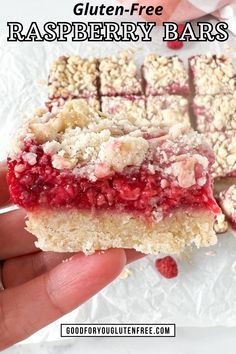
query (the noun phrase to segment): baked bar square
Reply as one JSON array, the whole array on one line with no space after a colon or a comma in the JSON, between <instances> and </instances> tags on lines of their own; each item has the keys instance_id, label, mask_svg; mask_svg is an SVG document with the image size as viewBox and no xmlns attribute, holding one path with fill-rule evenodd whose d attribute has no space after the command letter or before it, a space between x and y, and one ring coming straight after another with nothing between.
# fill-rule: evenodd
<instances>
[{"instance_id":1,"label":"baked bar square","mask_svg":"<svg viewBox=\"0 0 236 354\"><path fill-rule=\"evenodd\" d=\"M183 61L176 56L169 57L161 56L154 54L150 54L145 58L144 63L142 69L143 76L145 83L145 89L146 95L156 95L175 94L185 96L189 95L189 89L188 74L184 67Z\"/></svg>"},{"instance_id":2,"label":"baked bar square","mask_svg":"<svg viewBox=\"0 0 236 354\"><path fill-rule=\"evenodd\" d=\"M213 152L200 134L183 125L175 126L166 130L150 127L139 129L126 119L120 120L93 109L83 102L75 100L71 100L55 112L49 112L45 109L37 110L30 120L25 122L16 137L8 159L8 181L12 200L28 212L27 229L39 238L37 244L43 250L63 252L83 251L87 254L103 249L114 248L133 248L145 253L179 253L187 246L194 244L198 247L211 245L217 242L213 226L219 208L213 197L210 171L214 158Z\"/></svg>"},{"instance_id":3,"label":"baked bar square","mask_svg":"<svg viewBox=\"0 0 236 354\"><path fill-rule=\"evenodd\" d=\"M115 55L104 58L100 60L99 71L100 69L100 92L102 96L133 95L141 95L142 93L141 81L138 69L132 56L131 52L126 51L119 53L116 57Z\"/></svg>"},{"instance_id":4,"label":"baked bar square","mask_svg":"<svg viewBox=\"0 0 236 354\"><path fill-rule=\"evenodd\" d=\"M223 132L219 132L205 133L205 136L213 150L214 150L216 159L213 165L212 169L212 173L213 177L236 177L236 141L235 137L236 135L236 131L227 131Z\"/></svg>"},{"instance_id":5,"label":"baked bar square","mask_svg":"<svg viewBox=\"0 0 236 354\"><path fill-rule=\"evenodd\" d=\"M193 106L197 121L197 127L198 131L203 132L209 132L231 130L236 130L236 90L233 94L223 95L214 95L216 96L209 95L201 96L199 95L195 96Z\"/></svg>"},{"instance_id":6,"label":"baked bar square","mask_svg":"<svg viewBox=\"0 0 236 354\"><path fill-rule=\"evenodd\" d=\"M102 112L109 115L118 120L121 119L126 119L136 126L141 128L144 124L144 126L148 124L146 117L145 98L141 96L128 96L122 97L118 96L114 97L104 96L101 99L101 108Z\"/></svg>"},{"instance_id":7,"label":"baked bar square","mask_svg":"<svg viewBox=\"0 0 236 354\"><path fill-rule=\"evenodd\" d=\"M188 100L182 96L176 95L167 95L163 96L151 96L147 97L146 107L147 111L147 119L155 125L159 125L161 127L169 127L179 123L189 124L190 126L190 121L188 107Z\"/></svg>"},{"instance_id":8,"label":"baked bar square","mask_svg":"<svg viewBox=\"0 0 236 354\"><path fill-rule=\"evenodd\" d=\"M65 99L72 98L83 97L98 96L98 63L97 59L93 57L87 58L82 58L79 56L61 56L51 64L48 82L48 91L49 99L56 99L60 98Z\"/></svg>"},{"instance_id":9,"label":"baked bar square","mask_svg":"<svg viewBox=\"0 0 236 354\"><path fill-rule=\"evenodd\" d=\"M189 58L189 63L193 78L195 90L196 95L204 95L231 94L235 91L236 87L236 79L232 61L231 58L227 57L223 55L214 55L209 54L205 55L199 55Z\"/></svg>"}]
</instances>

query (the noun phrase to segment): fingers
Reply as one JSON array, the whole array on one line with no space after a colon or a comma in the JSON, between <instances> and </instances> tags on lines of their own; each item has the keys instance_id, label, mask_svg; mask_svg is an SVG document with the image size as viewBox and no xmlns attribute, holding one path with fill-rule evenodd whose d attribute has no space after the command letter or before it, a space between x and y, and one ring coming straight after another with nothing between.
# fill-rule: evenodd
<instances>
[{"instance_id":1,"label":"fingers","mask_svg":"<svg viewBox=\"0 0 236 354\"><path fill-rule=\"evenodd\" d=\"M125 252L121 249L112 249L102 252L98 252L91 256L86 256L81 253L76 254L67 262L61 263L49 272L42 275L30 281L23 285L3 291L0 295L0 349L4 349L9 346L29 336L36 331L80 305L104 287L115 278L118 276L126 263L126 257Z\"/></svg>"},{"instance_id":2,"label":"fingers","mask_svg":"<svg viewBox=\"0 0 236 354\"><path fill-rule=\"evenodd\" d=\"M65 253L43 252L39 252L27 255L10 259L4 262L2 269L2 283L5 289L21 285L30 280L52 269L64 260L68 259L74 255L74 253Z\"/></svg>"},{"instance_id":3,"label":"fingers","mask_svg":"<svg viewBox=\"0 0 236 354\"><path fill-rule=\"evenodd\" d=\"M127 264L131 263L135 261L144 257L146 255L133 249L125 249L127 261Z\"/></svg>"},{"instance_id":4,"label":"fingers","mask_svg":"<svg viewBox=\"0 0 236 354\"><path fill-rule=\"evenodd\" d=\"M22 210L18 210L10 212L4 214L0 214L0 259L5 259L14 257L34 252L38 250L34 244L34 241L36 241L36 238L25 230L25 212Z\"/></svg>"},{"instance_id":5,"label":"fingers","mask_svg":"<svg viewBox=\"0 0 236 354\"><path fill-rule=\"evenodd\" d=\"M26 255L20 257L16 257L8 260L3 264L2 273L2 282L5 288L9 288L17 286L23 284L28 281L52 269L57 265L63 261L66 260L74 255L74 253L65 253L43 252L37 252L37 253ZM145 255L132 249L125 249L127 264L144 257Z\"/></svg>"},{"instance_id":6,"label":"fingers","mask_svg":"<svg viewBox=\"0 0 236 354\"><path fill-rule=\"evenodd\" d=\"M0 162L0 207L2 207L10 203L10 198L9 191L6 178L7 174L7 166L5 162Z\"/></svg>"}]
</instances>

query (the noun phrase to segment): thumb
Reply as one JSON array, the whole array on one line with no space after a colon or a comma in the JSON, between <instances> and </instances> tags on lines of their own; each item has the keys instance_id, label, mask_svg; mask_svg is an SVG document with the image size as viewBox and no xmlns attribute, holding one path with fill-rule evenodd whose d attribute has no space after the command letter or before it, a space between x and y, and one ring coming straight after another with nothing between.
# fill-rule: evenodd
<instances>
[{"instance_id":1,"label":"thumb","mask_svg":"<svg viewBox=\"0 0 236 354\"><path fill-rule=\"evenodd\" d=\"M126 255L124 250L120 249L112 249L102 252L98 252L91 256L86 256L80 253L72 256L70 260L60 264L50 271L39 276L23 285L10 289L6 289L0 293L0 350L5 348L29 336L38 330L67 313L73 310L99 291L119 275L126 263Z\"/></svg>"}]
</instances>

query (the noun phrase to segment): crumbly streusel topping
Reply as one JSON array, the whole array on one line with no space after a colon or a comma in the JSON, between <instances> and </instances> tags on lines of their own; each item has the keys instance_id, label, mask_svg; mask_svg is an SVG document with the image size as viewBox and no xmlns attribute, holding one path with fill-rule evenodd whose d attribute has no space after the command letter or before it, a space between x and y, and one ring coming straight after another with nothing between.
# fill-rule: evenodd
<instances>
[{"instance_id":1,"label":"crumbly streusel topping","mask_svg":"<svg viewBox=\"0 0 236 354\"><path fill-rule=\"evenodd\" d=\"M123 135L125 130L126 132L135 131L137 127L124 118L118 121L112 117L110 117L101 112L96 110L91 107L84 101L75 99L66 102L64 106L56 108L51 112L44 110L37 110L33 118L28 121L28 129L36 138L41 143L42 143L56 139L68 129L79 128L85 131L99 132L105 129L109 129L114 136Z\"/></svg>"},{"instance_id":2,"label":"crumbly streusel topping","mask_svg":"<svg viewBox=\"0 0 236 354\"><path fill-rule=\"evenodd\" d=\"M203 96L197 95L194 99L194 107L197 117L197 124L199 131L203 132L206 131L215 132L213 131L232 130L236 130L236 91L231 95L219 95L213 96L209 95Z\"/></svg>"},{"instance_id":3,"label":"crumbly streusel topping","mask_svg":"<svg viewBox=\"0 0 236 354\"><path fill-rule=\"evenodd\" d=\"M72 56L68 57L64 56L61 56L51 64L49 78L49 84L48 88L49 92L49 97L58 97L67 98L70 96L86 95L84 96L93 95L97 95L97 82L98 74L97 63L97 59L93 57L87 58L82 58L79 56Z\"/></svg>"},{"instance_id":4,"label":"crumbly streusel topping","mask_svg":"<svg viewBox=\"0 0 236 354\"><path fill-rule=\"evenodd\" d=\"M218 215L217 214L216 219L214 225L214 230L217 234L221 234L227 232L229 227L229 226L224 214L222 213Z\"/></svg>"},{"instance_id":5,"label":"crumbly streusel topping","mask_svg":"<svg viewBox=\"0 0 236 354\"><path fill-rule=\"evenodd\" d=\"M146 81L148 86L159 91L160 88L164 88L162 93L165 93L165 87L166 87L174 83L180 85L181 87L188 84L188 76L187 72L184 67L183 63L177 56L167 57L163 56L159 56L155 54L149 54L144 61L143 69L144 77Z\"/></svg>"},{"instance_id":6,"label":"crumbly streusel topping","mask_svg":"<svg viewBox=\"0 0 236 354\"><path fill-rule=\"evenodd\" d=\"M203 55L195 56L189 59L190 66L193 72L195 88L197 94L204 95L211 95L229 93L233 93L236 87L236 83L234 75L234 70L232 62L230 58L223 55L217 55L207 54Z\"/></svg>"},{"instance_id":7,"label":"crumbly streusel topping","mask_svg":"<svg viewBox=\"0 0 236 354\"><path fill-rule=\"evenodd\" d=\"M162 130L152 127L138 128L127 120L123 119L118 120L96 111L80 100L71 100L60 109L51 113L39 109L33 118L26 123L24 140L32 139L42 145L44 152L51 155L54 168L61 170L70 170L74 173L93 181L108 176L114 172L122 172L128 167L136 168L145 163L151 174L161 170L162 175L168 179L171 175L176 181L176 185L187 188L193 185L203 186L207 182L206 178L212 158L211 152L200 134L191 130L189 126L181 125L176 125L168 130ZM35 157L31 154L26 156L28 163L32 165L36 163ZM201 174L197 177L195 171L196 164L201 165ZM164 177L161 182L163 186L167 183ZM23 141L19 141L18 148L20 149Z\"/></svg>"},{"instance_id":8,"label":"crumbly streusel topping","mask_svg":"<svg viewBox=\"0 0 236 354\"><path fill-rule=\"evenodd\" d=\"M117 55L106 57L100 60L99 68L100 72L101 94L103 95L126 94L140 94L142 90L141 89L141 81L138 74L138 70L134 60L130 51L125 51Z\"/></svg>"},{"instance_id":9,"label":"crumbly streusel topping","mask_svg":"<svg viewBox=\"0 0 236 354\"><path fill-rule=\"evenodd\" d=\"M146 118L145 99L142 97L134 97L130 98L122 97L115 97L103 96L101 99L102 112L106 114L111 115L117 119L124 117L133 124L139 127L146 126L150 124Z\"/></svg>"},{"instance_id":10,"label":"crumbly streusel topping","mask_svg":"<svg viewBox=\"0 0 236 354\"><path fill-rule=\"evenodd\" d=\"M166 95L164 96L151 96L147 97L146 110L147 108L147 117L149 121L153 124L157 124L161 127L168 127L180 123L190 124L190 120L188 110L188 103L187 99L181 96L175 95Z\"/></svg>"},{"instance_id":11,"label":"crumbly streusel topping","mask_svg":"<svg viewBox=\"0 0 236 354\"><path fill-rule=\"evenodd\" d=\"M215 153L216 157L215 162L213 166L213 171L212 173L213 177L224 177L231 174L236 172L236 146L235 131L228 131L223 133L221 132L206 133L205 136L210 145L213 149Z\"/></svg>"},{"instance_id":12,"label":"crumbly streusel topping","mask_svg":"<svg viewBox=\"0 0 236 354\"><path fill-rule=\"evenodd\" d=\"M56 111L58 107L62 107L67 101L73 99L73 97L69 97L66 99L59 97L61 98L49 100L46 104L50 109L51 110L56 109ZM100 109L100 103L98 98L96 97L90 97L86 98L77 98L78 101L87 103L87 104L93 108L93 109L98 110Z\"/></svg>"}]
</instances>

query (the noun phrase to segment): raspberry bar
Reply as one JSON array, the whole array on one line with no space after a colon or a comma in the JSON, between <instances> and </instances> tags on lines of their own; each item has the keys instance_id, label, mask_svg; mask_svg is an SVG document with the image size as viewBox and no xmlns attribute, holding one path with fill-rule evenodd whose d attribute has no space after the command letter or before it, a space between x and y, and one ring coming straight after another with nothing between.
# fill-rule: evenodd
<instances>
[{"instance_id":1,"label":"raspberry bar","mask_svg":"<svg viewBox=\"0 0 236 354\"><path fill-rule=\"evenodd\" d=\"M131 96L121 97L117 96L115 97L103 96L101 99L101 105L102 111L106 114L110 115L114 118L119 119L124 117L136 126L142 128L140 127L150 124L146 118L145 99L141 96Z\"/></svg>"},{"instance_id":2,"label":"raspberry bar","mask_svg":"<svg viewBox=\"0 0 236 354\"><path fill-rule=\"evenodd\" d=\"M147 97L147 101L146 105L147 107L147 116L148 120L152 122L152 124L157 124L161 127L169 127L179 123L190 124L190 120L188 110L188 103L187 99L181 96L175 95L167 95L165 96L151 96Z\"/></svg>"},{"instance_id":3,"label":"raspberry bar","mask_svg":"<svg viewBox=\"0 0 236 354\"><path fill-rule=\"evenodd\" d=\"M192 73L195 89L195 93L198 95L204 95L229 94L234 92L236 87L236 79L233 66L231 59L222 55L214 55L209 54L205 55L199 55L191 57L189 60L190 69Z\"/></svg>"},{"instance_id":4,"label":"raspberry bar","mask_svg":"<svg viewBox=\"0 0 236 354\"><path fill-rule=\"evenodd\" d=\"M114 96L137 95L141 95L142 93L141 80L138 74L138 70L133 58L129 51L124 51L115 56L106 57L100 60L99 71L100 69L100 91L102 96Z\"/></svg>"},{"instance_id":5,"label":"raspberry bar","mask_svg":"<svg viewBox=\"0 0 236 354\"><path fill-rule=\"evenodd\" d=\"M75 98L79 97L86 98L98 95L98 64L97 59L92 57L88 58L82 58L79 56L72 56L68 57L64 56L61 56L51 64L51 65L48 83L49 100Z\"/></svg>"},{"instance_id":6,"label":"raspberry bar","mask_svg":"<svg viewBox=\"0 0 236 354\"><path fill-rule=\"evenodd\" d=\"M224 132L220 132L206 133L205 136L208 142L214 151L216 156L216 160L212 168L212 174L214 178L219 177L236 177L236 138L235 140L236 132L234 131L226 131Z\"/></svg>"},{"instance_id":7,"label":"raspberry bar","mask_svg":"<svg viewBox=\"0 0 236 354\"><path fill-rule=\"evenodd\" d=\"M65 99L61 97L62 98L47 101L46 103L46 107L47 107L49 111L51 111L56 108L61 107L69 100L74 99L71 97L67 97L69 98ZM98 98L94 96L95 97L90 96L92 97L84 98L78 98L79 101L87 103L88 105L97 110L101 109L100 108L100 103Z\"/></svg>"},{"instance_id":8,"label":"raspberry bar","mask_svg":"<svg viewBox=\"0 0 236 354\"><path fill-rule=\"evenodd\" d=\"M209 171L214 160L213 153L200 135L181 125L169 130L164 130L153 128L138 129L128 121L121 121L94 110L87 105L76 100L71 100L55 113L44 110L37 110L33 118L26 122L17 135L8 160L9 171L8 180L11 195L14 202L28 211L27 229L39 238L37 244L42 250L61 251L82 251L88 254L100 249L115 247L133 248L146 253L177 253L182 251L186 245L206 246L216 243L216 236L213 227L215 216L220 210L212 195L212 183Z\"/></svg>"},{"instance_id":9,"label":"raspberry bar","mask_svg":"<svg viewBox=\"0 0 236 354\"><path fill-rule=\"evenodd\" d=\"M209 95L203 96L195 96L194 101L193 107L197 120L197 127L198 131L203 132L209 132L231 130L236 130L236 91L231 95L219 95L213 96Z\"/></svg>"},{"instance_id":10,"label":"raspberry bar","mask_svg":"<svg viewBox=\"0 0 236 354\"><path fill-rule=\"evenodd\" d=\"M142 69L143 77L145 82L146 90L145 88L146 95L156 95L175 94L185 96L189 95L189 90L188 75L186 70L185 70L183 62L176 56L169 57L159 56L155 54L150 54L145 58L144 63Z\"/></svg>"},{"instance_id":11,"label":"raspberry bar","mask_svg":"<svg viewBox=\"0 0 236 354\"><path fill-rule=\"evenodd\" d=\"M219 198L219 202L223 211L227 217L230 222L233 229L236 230L236 185L232 185L227 189L220 193Z\"/></svg>"}]
</instances>

